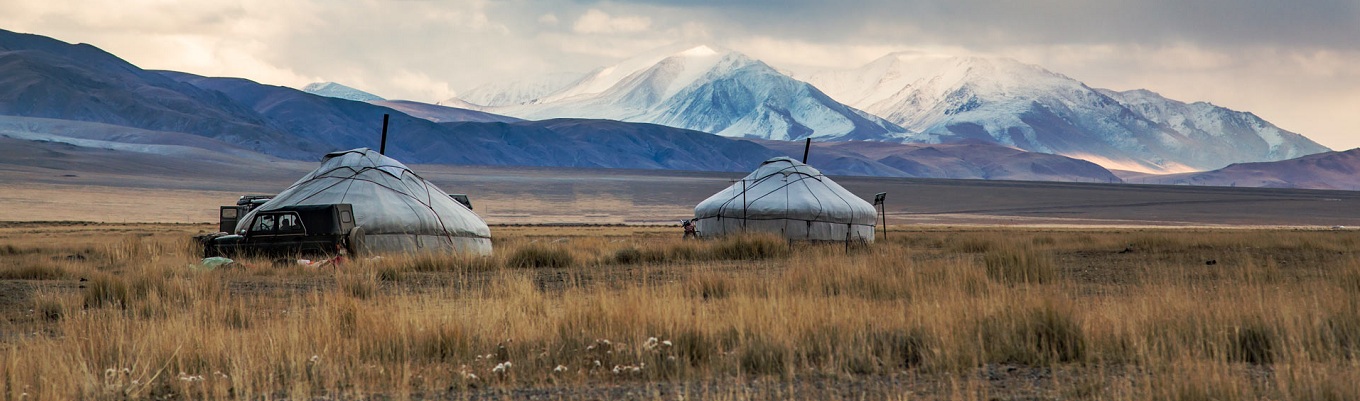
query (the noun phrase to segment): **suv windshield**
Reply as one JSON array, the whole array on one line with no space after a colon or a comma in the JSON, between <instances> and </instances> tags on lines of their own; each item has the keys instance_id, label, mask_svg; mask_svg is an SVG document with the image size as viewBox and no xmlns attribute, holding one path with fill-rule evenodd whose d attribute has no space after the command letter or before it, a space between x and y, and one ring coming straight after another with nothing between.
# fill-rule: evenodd
<instances>
[{"instance_id":1,"label":"suv windshield","mask_svg":"<svg viewBox=\"0 0 1360 401\"><path fill-rule=\"evenodd\" d=\"M283 213L281 214L262 214L256 217L255 221L250 231L254 234L295 234L304 233L305 231L299 215L295 213Z\"/></svg>"}]
</instances>

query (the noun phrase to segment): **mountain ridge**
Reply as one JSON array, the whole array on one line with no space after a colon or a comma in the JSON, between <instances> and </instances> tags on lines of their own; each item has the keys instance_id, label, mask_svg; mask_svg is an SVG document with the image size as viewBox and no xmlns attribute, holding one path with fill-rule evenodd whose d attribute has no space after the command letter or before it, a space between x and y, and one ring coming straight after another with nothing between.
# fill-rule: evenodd
<instances>
[{"instance_id":1,"label":"mountain ridge","mask_svg":"<svg viewBox=\"0 0 1360 401\"><path fill-rule=\"evenodd\" d=\"M764 63L733 51L701 44L674 53L652 52L598 69L567 86L530 101L512 105L482 108L482 110L527 119L572 117L655 123L680 128L693 129L730 137L794 140L808 137L857 139L904 133L904 129L884 120L836 102L811 85L786 76Z\"/></svg>"},{"instance_id":2,"label":"mountain ridge","mask_svg":"<svg viewBox=\"0 0 1360 401\"><path fill-rule=\"evenodd\" d=\"M1059 73L1006 58L988 57L957 57L911 53L893 53L854 69L813 72L799 76L849 105L860 108L918 133L902 139L908 142L938 143L977 138L1036 152L1059 154L1091 160L1110 168L1155 172L1178 172L1214 169L1236 162L1279 160L1330 150L1298 134L1285 131L1247 113L1233 111L1202 103L1187 104L1160 97L1145 97L1139 91L1119 92L1097 89ZM1213 134L1197 128L1207 126L1238 128ZM1199 117L1192 125L1175 124L1187 117ZM1220 152L1204 152L1200 149L1214 149Z\"/></svg>"},{"instance_id":3,"label":"mountain ridge","mask_svg":"<svg viewBox=\"0 0 1360 401\"><path fill-rule=\"evenodd\" d=\"M594 119L555 119L528 121L471 110L403 101L362 102L322 96L238 78L204 77L181 72L144 70L90 45L71 45L47 37L0 31L0 114L7 123L6 143L43 143L157 157L165 153L196 155L206 151L226 152L248 160L313 160L322 153L358 147L376 147L383 114L390 114L393 134L388 153L407 162L461 165L542 166L744 171L772 156L800 152L801 142L746 141L660 124ZM684 57L624 74L598 92L580 91L562 99L603 94L640 97L635 100L681 116L711 117L713 126L747 124L783 127L783 140L817 136L820 140L812 161L828 174L996 179L1116 182L1107 169L1069 157L1024 151L1023 140L1012 146L997 144L985 125L961 122L949 144L901 144L861 141L888 135L899 139L919 133L888 131L862 110L842 105L828 114L838 103L812 85L780 75L763 62L716 49L694 47ZM1106 107L1151 115L1145 124L1164 128L1169 135L1193 136L1234 127L1252 128L1272 127L1254 114L1221 109L1206 103L1179 103L1146 91L1112 92L1065 82L1084 96L1107 100ZM960 100L950 115L977 111L983 104ZM845 134L819 136L814 128L841 125ZM1185 108L1217 119L1177 119ZM770 107L767 103L795 105L794 99L812 104L803 108ZM1296 182L1307 173L1302 166L1291 175ZM985 93L989 86L978 84L968 89ZM1293 134L1279 129L1282 145ZM728 106L748 114L720 112ZM807 117L836 117L830 123ZM1181 127L1187 134L1176 133L1168 127ZM1331 164L1319 162L1310 165L1321 169ZM774 86L751 85L778 81Z\"/></svg>"}]
</instances>

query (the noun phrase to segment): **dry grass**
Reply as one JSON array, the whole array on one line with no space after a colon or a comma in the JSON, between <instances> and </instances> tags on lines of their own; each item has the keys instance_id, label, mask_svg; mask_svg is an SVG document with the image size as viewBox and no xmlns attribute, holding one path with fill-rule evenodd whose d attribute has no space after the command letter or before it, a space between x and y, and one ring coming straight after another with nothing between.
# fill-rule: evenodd
<instances>
[{"instance_id":1,"label":"dry grass","mask_svg":"<svg viewBox=\"0 0 1360 401\"><path fill-rule=\"evenodd\" d=\"M3 299L0 374L4 399L271 398L496 397L497 391L539 386L579 389L647 383L714 383L706 398L860 398L899 398L970 399L1047 398L1210 400L1236 399L1339 400L1360 397L1354 384L1360 377L1360 262L1354 233L1290 231L1073 231L995 230L892 233L893 241L851 251L836 245L794 244L767 237L682 242L671 231L624 228L582 234L568 229L498 229L495 257L396 255L320 269L245 260L237 268L197 269L190 245L182 239L193 227L134 226L92 237L82 228L45 227L0 232L3 283L31 289ZM809 382L860 383L843 392L748 392L744 379L767 377L792 389Z\"/></svg>"}]
</instances>

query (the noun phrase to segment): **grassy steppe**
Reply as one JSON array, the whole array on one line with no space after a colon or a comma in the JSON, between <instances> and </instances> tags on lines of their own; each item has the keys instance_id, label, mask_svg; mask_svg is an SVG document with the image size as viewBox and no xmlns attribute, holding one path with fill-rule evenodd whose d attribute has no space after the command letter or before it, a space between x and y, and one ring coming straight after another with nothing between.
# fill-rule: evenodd
<instances>
[{"instance_id":1,"label":"grassy steppe","mask_svg":"<svg viewBox=\"0 0 1360 401\"><path fill-rule=\"evenodd\" d=\"M495 228L495 257L392 256L320 269L245 260L241 266L211 270L189 268L198 260L187 234L207 227L163 225L11 224L0 228L0 331L0 399L261 398L510 398L542 393L545 398L874 399L938 399L1360 400L1360 234L1352 231L945 228L894 231L875 245L847 250L843 245L788 244L769 235L683 243L675 228Z\"/></svg>"}]
</instances>

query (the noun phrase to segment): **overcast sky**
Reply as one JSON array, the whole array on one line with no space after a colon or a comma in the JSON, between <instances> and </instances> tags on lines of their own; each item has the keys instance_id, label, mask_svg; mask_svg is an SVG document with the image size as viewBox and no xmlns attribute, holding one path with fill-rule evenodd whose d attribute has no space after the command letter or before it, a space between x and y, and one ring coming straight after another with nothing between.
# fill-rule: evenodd
<instances>
[{"instance_id":1,"label":"overcast sky","mask_svg":"<svg viewBox=\"0 0 1360 401\"><path fill-rule=\"evenodd\" d=\"M781 68L857 66L894 51L912 50L957 55L999 55L1039 65L1097 87L1121 90L1145 88L1182 101L1205 101L1254 114L1340 151L1360 144L1360 0L862 0L854 2L798 0L489 1L265 0L211 1L139 0L0 0L0 28L96 45L143 68L176 70L204 75L244 77L264 83L296 87L317 81L337 81L384 97L434 102L487 82L512 80L556 72L583 72L644 51L677 43L710 43L737 50Z\"/></svg>"}]
</instances>

